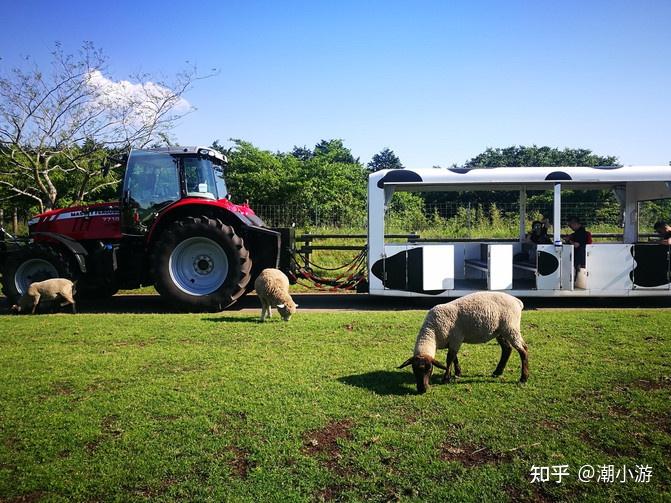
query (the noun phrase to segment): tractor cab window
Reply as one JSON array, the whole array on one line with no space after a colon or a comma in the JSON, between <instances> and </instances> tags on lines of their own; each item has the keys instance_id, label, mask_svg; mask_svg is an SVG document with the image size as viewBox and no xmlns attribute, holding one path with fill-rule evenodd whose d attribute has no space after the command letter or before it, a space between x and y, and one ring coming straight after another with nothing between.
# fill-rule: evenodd
<instances>
[{"instance_id":1,"label":"tractor cab window","mask_svg":"<svg viewBox=\"0 0 671 503\"><path fill-rule=\"evenodd\" d=\"M212 163L207 159L195 157L184 157L183 160L187 197L199 197L211 199L217 199L217 186L214 175Z\"/></svg>"},{"instance_id":2,"label":"tractor cab window","mask_svg":"<svg viewBox=\"0 0 671 503\"><path fill-rule=\"evenodd\" d=\"M135 151L130 154L124 182L124 224L136 230L141 231L153 214L169 204L180 199L180 186L177 160L169 154L150 152Z\"/></svg>"},{"instance_id":3,"label":"tractor cab window","mask_svg":"<svg viewBox=\"0 0 671 503\"><path fill-rule=\"evenodd\" d=\"M215 181L217 189L218 197L220 200L226 198L228 194L228 190L225 182L223 166L214 165Z\"/></svg>"}]
</instances>

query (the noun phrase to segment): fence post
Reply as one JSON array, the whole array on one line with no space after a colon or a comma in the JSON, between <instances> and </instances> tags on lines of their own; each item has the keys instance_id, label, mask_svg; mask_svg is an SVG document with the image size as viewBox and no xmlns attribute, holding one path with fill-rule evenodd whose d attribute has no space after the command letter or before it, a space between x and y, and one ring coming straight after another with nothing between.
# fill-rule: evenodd
<instances>
[{"instance_id":1,"label":"fence post","mask_svg":"<svg viewBox=\"0 0 671 503\"><path fill-rule=\"evenodd\" d=\"M13 230L13 234L16 235L18 234L18 214L17 209L15 206L13 209L13 216L12 220Z\"/></svg>"}]
</instances>

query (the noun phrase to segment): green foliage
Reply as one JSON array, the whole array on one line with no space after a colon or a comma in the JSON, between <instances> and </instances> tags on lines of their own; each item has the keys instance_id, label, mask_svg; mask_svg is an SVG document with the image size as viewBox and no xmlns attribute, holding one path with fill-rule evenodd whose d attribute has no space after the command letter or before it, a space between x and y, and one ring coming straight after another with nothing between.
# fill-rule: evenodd
<instances>
[{"instance_id":1,"label":"green foliage","mask_svg":"<svg viewBox=\"0 0 671 503\"><path fill-rule=\"evenodd\" d=\"M321 211L329 211L358 212L365 211L366 191L366 172L361 164L353 159L349 150L344 147L341 140L321 141L312 152L305 148L294 148L293 153L274 153L258 149L248 142L234 139L234 147L228 152L229 164L226 171L227 183L235 201L247 200L252 205L298 205L312 212L316 207ZM221 150L221 146L215 143L212 147Z\"/></svg>"},{"instance_id":2,"label":"green foliage","mask_svg":"<svg viewBox=\"0 0 671 503\"><path fill-rule=\"evenodd\" d=\"M343 145L343 140L339 139L334 139L330 140L322 140L315 146L313 156L321 158L324 162L331 163L359 164L359 159L354 159L350 150Z\"/></svg>"},{"instance_id":3,"label":"green foliage","mask_svg":"<svg viewBox=\"0 0 671 503\"><path fill-rule=\"evenodd\" d=\"M599 156L593 153L588 149L574 149L566 148L562 150L546 146L539 147L533 144L532 146L513 146L505 148L489 148L466 163L464 167L471 168L502 167L547 166L610 166L619 164L616 156Z\"/></svg>"},{"instance_id":4,"label":"green foliage","mask_svg":"<svg viewBox=\"0 0 671 503\"><path fill-rule=\"evenodd\" d=\"M385 148L379 153L375 154L367 165L368 169L374 172L384 169L402 169L404 167L400 160L391 149Z\"/></svg>"}]
</instances>

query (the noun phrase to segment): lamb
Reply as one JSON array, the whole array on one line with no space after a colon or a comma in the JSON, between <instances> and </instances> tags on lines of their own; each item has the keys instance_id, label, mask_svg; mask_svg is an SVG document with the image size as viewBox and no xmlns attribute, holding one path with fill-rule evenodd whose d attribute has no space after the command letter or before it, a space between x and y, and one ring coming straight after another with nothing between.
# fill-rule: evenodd
<instances>
[{"instance_id":1,"label":"lamb","mask_svg":"<svg viewBox=\"0 0 671 503\"><path fill-rule=\"evenodd\" d=\"M451 382L450 367L454 364L455 378L462 376L457 357L458 350L463 342L475 344L484 343L495 337L501 347L501 358L491 377L499 377L503 372L513 348L517 350L521 359L521 373L520 384L528 380L528 357L527 346L521 336L520 323L523 304L519 299L502 292L476 292L447 303L435 306L428 313L417 337L413 356L404 362L398 369L411 365L416 379L418 393L424 393L428 388L434 364L438 368L446 370L441 383ZM436 349L448 348L445 367L435 359Z\"/></svg>"},{"instance_id":2,"label":"lamb","mask_svg":"<svg viewBox=\"0 0 671 503\"><path fill-rule=\"evenodd\" d=\"M63 278L54 278L43 281L31 283L26 292L10 310L15 313L27 312L29 308L34 315L40 301L48 301L61 300L61 306L71 305L73 314L76 314L76 309L74 297L75 291L75 285L71 280Z\"/></svg>"},{"instance_id":3,"label":"lamb","mask_svg":"<svg viewBox=\"0 0 671 503\"><path fill-rule=\"evenodd\" d=\"M263 270L256 280L254 286L261 304L262 309L260 321L264 322L267 314L269 318L272 316L271 307L276 306L284 321L289 321L298 306L293 300L289 294L289 281L286 275L281 271L277 269L268 268Z\"/></svg>"}]
</instances>

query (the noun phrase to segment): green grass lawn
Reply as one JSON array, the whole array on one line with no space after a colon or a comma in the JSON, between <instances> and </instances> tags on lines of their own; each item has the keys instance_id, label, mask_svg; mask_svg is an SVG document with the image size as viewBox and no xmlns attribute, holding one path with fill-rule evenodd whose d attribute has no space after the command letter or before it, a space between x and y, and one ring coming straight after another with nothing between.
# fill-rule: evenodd
<instances>
[{"instance_id":1,"label":"green grass lawn","mask_svg":"<svg viewBox=\"0 0 671 503\"><path fill-rule=\"evenodd\" d=\"M612 310L532 311L523 314L523 334L530 348L530 381L518 386L519 360L514 354L502 379L489 378L499 358L498 344L464 346L460 355L464 376L456 385L434 385L424 396L415 395L412 371L394 369L408 357L425 312L298 313L289 324L277 320L259 325L256 313L213 314L0 316L0 501L125 501L160 500L263 501L308 500L543 501L669 501L671 476L671 310L662 309ZM637 464L652 467L651 482L577 482L577 470L585 464L635 468ZM531 484L531 466L568 465L569 476L560 483Z\"/></svg>"}]
</instances>

